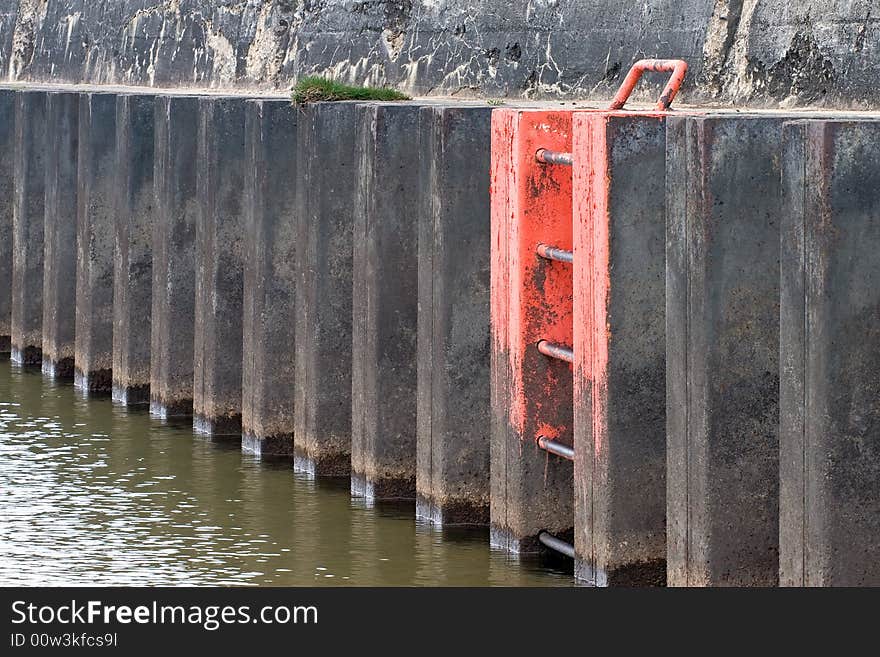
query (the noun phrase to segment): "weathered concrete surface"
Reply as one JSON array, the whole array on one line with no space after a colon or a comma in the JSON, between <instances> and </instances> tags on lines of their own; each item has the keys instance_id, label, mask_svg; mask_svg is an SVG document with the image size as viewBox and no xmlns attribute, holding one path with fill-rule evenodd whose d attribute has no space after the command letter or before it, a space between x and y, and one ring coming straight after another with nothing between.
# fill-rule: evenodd
<instances>
[{"instance_id":1,"label":"weathered concrete surface","mask_svg":"<svg viewBox=\"0 0 880 657\"><path fill-rule=\"evenodd\" d=\"M46 152L42 343L43 358L42 372L51 379L72 380L74 376L76 309L77 250L75 246L77 237L77 202L78 194L77 171L79 124L79 93L48 93L45 131L47 142L52 145Z\"/></svg>"},{"instance_id":2,"label":"weathered concrete surface","mask_svg":"<svg viewBox=\"0 0 880 657\"><path fill-rule=\"evenodd\" d=\"M780 157L783 117L739 116L675 118L668 119L667 156L667 481L668 584L681 586L774 585L778 582L779 274L779 229L784 209L780 204Z\"/></svg>"},{"instance_id":3,"label":"weathered concrete surface","mask_svg":"<svg viewBox=\"0 0 880 657\"><path fill-rule=\"evenodd\" d=\"M541 339L569 346L572 340L572 269L564 264L538 258L534 249L542 242L570 250L572 246L572 198L571 167L542 165L534 157L540 147L562 152L571 150L571 112L500 109L492 114L491 175L491 349L490 388L492 412L490 451L490 539L493 546L518 554L543 550L537 536L544 530L568 542L573 532L573 463L543 451L536 442L543 435L571 447L573 436L571 364L546 357L536 347Z\"/></svg>"},{"instance_id":4,"label":"weathered concrete surface","mask_svg":"<svg viewBox=\"0 0 880 657\"><path fill-rule=\"evenodd\" d=\"M357 138L358 172L354 202L353 251L352 353L352 403L351 492L369 499L416 499L416 381L418 215L420 206L418 124L420 106L413 104L372 104L357 108L359 131Z\"/></svg>"},{"instance_id":5,"label":"weathered concrete surface","mask_svg":"<svg viewBox=\"0 0 880 657\"><path fill-rule=\"evenodd\" d=\"M87 92L81 94L79 108L78 167L77 268L75 346L75 387L90 393L111 394L112 385L113 286L116 147L116 94Z\"/></svg>"},{"instance_id":6,"label":"weathered concrete surface","mask_svg":"<svg viewBox=\"0 0 880 657\"><path fill-rule=\"evenodd\" d=\"M486 525L489 521L489 427L491 414L489 400L489 311L490 261L484 255L490 251L489 194L491 107L426 107L421 110L419 130L421 209L418 214L418 311L417 516L441 525L473 524Z\"/></svg>"},{"instance_id":7,"label":"weathered concrete surface","mask_svg":"<svg viewBox=\"0 0 880 657\"><path fill-rule=\"evenodd\" d=\"M15 142L13 236L11 291L11 357L13 362L25 367L40 367L42 358L43 270L44 245L43 240L46 164L46 93L42 91L23 91L16 94L15 123Z\"/></svg>"},{"instance_id":8,"label":"weathered concrete surface","mask_svg":"<svg viewBox=\"0 0 880 657\"><path fill-rule=\"evenodd\" d=\"M786 125L784 138L781 278L780 499L780 584L790 586L880 586L880 363L880 222L877 215L880 202L880 122L816 121Z\"/></svg>"},{"instance_id":9,"label":"weathered concrete surface","mask_svg":"<svg viewBox=\"0 0 880 657\"><path fill-rule=\"evenodd\" d=\"M10 354L11 336L12 265L13 239L13 222L15 194L14 176L15 158L5 157L0 159L0 355ZM15 152L15 91L0 88L0 150L6 154Z\"/></svg>"},{"instance_id":10,"label":"weathered concrete surface","mask_svg":"<svg viewBox=\"0 0 880 657\"><path fill-rule=\"evenodd\" d=\"M355 82L388 83L418 94L608 97L635 58L646 57L682 57L692 65L685 95L690 99L720 99L743 103L817 103L851 106L880 102L875 70L880 59L880 14L875 0L805 0L795 5L779 0L653 0L641 3L621 3L616 0L581 0L511 3L498 0L396 0L384 2L332 2L173 0L125 3L114 0L21 0L0 11L0 70L7 79L179 86L288 86L299 74L320 73ZM644 97L655 96L660 80L645 84Z\"/></svg>"},{"instance_id":11,"label":"weathered concrete surface","mask_svg":"<svg viewBox=\"0 0 880 657\"><path fill-rule=\"evenodd\" d=\"M116 118L116 140L117 154L116 177L113 342L113 400L124 405L148 404L150 399L152 274L152 234L156 205L154 189L154 118L155 96L120 94L117 99Z\"/></svg>"},{"instance_id":12,"label":"weathered concrete surface","mask_svg":"<svg viewBox=\"0 0 880 657\"><path fill-rule=\"evenodd\" d=\"M18 0L14 0L9 2L4 2L0 7L0 71L4 71L4 77L9 74L9 63L12 57L13 51L13 44L16 32L17 32L16 25L19 20L19 16L20 4ZM28 30L31 29L28 25L24 27Z\"/></svg>"},{"instance_id":13,"label":"weathered concrete surface","mask_svg":"<svg viewBox=\"0 0 880 657\"><path fill-rule=\"evenodd\" d=\"M152 274L150 393L150 413L160 418L191 415L193 410L196 232L196 218L198 214L197 179L197 149L199 98L192 96L157 96L155 103L154 186L156 207L154 217L152 244Z\"/></svg>"},{"instance_id":14,"label":"weathered concrete surface","mask_svg":"<svg viewBox=\"0 0 880 657\"><path fill-rule=\"evenodd\" d=\"M243 285L245 238L244 202L245 156L245 98L217 97L199 99L198 161L197 176L198 208L196 230L196 262L194 350L193 425L196 432L210 436L229 436L241 440L241 399Z\"/></svg>"},{"instance_id":15,"label":"weathered concrete surface","mask_svg":"<svg viewBox=\"0 0 880 657\"><path fill-rule=\"evenodd\" d=\"M356 103L313 103L300 109L298 116L298 143L296 219L297 225L296 319L294 424L295 428L295 469L316 475L345 476L350 474L351 456L352 239L354 191L358 175L354 149L358 116Z\"/></svg>"},{"instance_id":16,"label":"weathered concrete surface","mask_svg":"<svg viewBox=\"0 0 880 657\"><path fill-rule=\"evenodd\" d=\"M288 101L260 101L249 103L247 107L245 187L247 196L245 204L247 247L244 274L243 360L242 375L242 450L269 457L293 457L295 366L295 303L296 221L295 217L297 145L297 109Z\"/></svg>"},{"instance_id":17,"label":"weathered concrete surface","mask_svg":"<svg viewBox=\"0 0 880 657\"><path fill-rule=\"evenodd\" d=\"M574 265L574 456L575 578L598 586L663 585L665 581L666 537L665 533L666 453L665 422L665 203L665 122L662 115L581 112L573 114Z\"/></svg>"}]
</instances>

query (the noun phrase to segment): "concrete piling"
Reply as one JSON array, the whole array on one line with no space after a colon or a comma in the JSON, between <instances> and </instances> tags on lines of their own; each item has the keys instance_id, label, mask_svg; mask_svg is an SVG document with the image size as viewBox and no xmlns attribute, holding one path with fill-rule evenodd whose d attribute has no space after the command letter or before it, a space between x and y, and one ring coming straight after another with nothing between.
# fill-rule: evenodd
<instances>
[{"instance_id":1,"label":"concrete piling","mask_svg":"<svg viewBox=\"0 0 880 657\"><path fill-rule=\"evenodd\" d=\"M157 96L155 102L154 184L155 206L152 240L152 276L150 391L150 413L157 417L191 416L193 411L196 232L196 219L198 212L197 183L197 151L199 116L199 98L192 96Z\"/></svg>"},{"instance_id":2,"label":"concrete piling","mask_svg":"<svg viewBox=\"0 0 880 657\"><path fill-rule=\"evenodd\" d=\"M491 416L489 394L489 315L490 253L489 192L491 108L474 106L426 107L419 112L421 209L418 214L418 311L417 516L440 525L486 525L489 521L489 427Z\"/></svg>"},{"instance_id":3,"label":"concrete piling","mask_svg":"<svg viewBox=\"0 0 880 657\"><path fill-rule=\"evenodd\" d=\"M10 354L11 345L12 262L13 256L13 222L15 195L15 157L0 158L0 356ZM15 122L16 92L8 89L0 89L0 150L5 153L15 153Z\"/></svg>"},{"instance_id":4,"label":"concrete piling","mask_svg":"<svg viewBox=\"0 0 880 657\"><path fill-rule=\"evenodd\" d=\"M295 469L318 476L348 476L351 468L351 445L352 249L353 203L357 174L354 146L357 132L357 104L346 102L310 104L299 108L296 217L297 231L296 313L294 426Z\"/></svg>"},{"instance_id":5,"label":"concrete piling","mask_svg":"<svg viewBox=\"0 0 880 657\"><path fill-rule=\"evenodd\" d=\"M15 126L15 197L13 219L13 240L11 294L11 358L14 363L27 367L40 367L42 358L42 314L43 282L45 177L46 131L46 93L42 91L21 91L16 95Z\"/></svg>"},{"instance_id":6,"label":"concrete piling","mask_svg":"<svg viewBox=\"0 0 880 657\"><path fill-rule=\"evenodd\" d=\"M389 105L370 104L359 107L357 152L360 156L354 203L353 247L351 493L369 499L414 499L416 483L416 365L417 281L417 232L419 204L419 146L417 138L419 107L411 104Z\"/></svg>"},{"instance_id":7,"label":"concrete piling","mask_svg":"<svg viewBox=\"0 0 880 657\"><path fill-rule=\"evenodd\" d=\"M156 204L154 190L154 118L155 96L120 94L117 99L116 116L117 178L115 210L114 300L112 364L113 379L112 396L115 402L129 406L149 403L152 287L152 233Z\"/></svg>"},{"instance_id":8,"label":"concrete piling","mask_svg":"<svg viewBox=\"0 0 880 657\"><path fill-rule=\"evenodd\" d=\"M574 466L575 578L597 586L665 584L665 535L666 449L665 430L664 235L665 125L662 115L641 113L576 112L573 116L574 264Z\"/></svg>"},{"instance_id":9,"label":"concrete piling","mask_svg":"<svg viewBox=\"0 0 880 657\"><path fill-rule=\"evenodd\" d=\"M780 484L779 514L780 584L787 586L879 586L880 582L880 453L877 442L880 423L880 264L877 254L880 249L880 166L880 124L876 121L850 121L838 119L794 122L784 128L781 273Z\"/></svg>"},{"instance_id":10,"label":"concrete piling","mask_svg":"<svg viewBox=\"0 0 880 657\"><path fill-rule=\"evenodd\" d=\"M79 94L65 92L47 94L46 139L51 146L46 151L42 343L43 358L42 371L48 378L58 380L74 380L76 306L72 301L76 298L77 252L75 246L77 238L77 212L78 186L77 175L79 116Z\"/></svg>"},{"instance_id":11,"label":"concrete piling","mask_svg":"<svg viewBox=\"0 0 880 657\"><path fill-rule=\"evenodd\" d=\"M112 390L113 280L114 256L114 229L116 172L116 94L85 92L80 95L79 115L78 162L77 274L75 346L75 386L86 393L110 394Z\"/></svg>"},{"instance_id":12,"label":"concrete piling","mask_svg":"<svg viewBox=\"0 0 880 657\"><path fill-rule=\"evenodd\" d=\"M199 100L198 158L197 180L198 206L196 238L195 328L194 352L193 425L195 432L208 436L241 438L241 387L244 244L245 111L248 100L242 97L206 97Z\"/></svg>"},{"instance_id":13,"label":"concrete piling","mask_svg":"<svg viewBox=\"0 0 880 657\"><path fill-rule=\"evenodd\" d=\"M295 284L296 238L295 206L297 147L297 111L288 100L256 100L247 105L245 186L247 196L245 205L247 248L244 273L243 359L242 376L242 450L266 457L293 457L294 404Z\"/></svg>"},{"instance_id":14,"label":"concrete piling","mask_svg":"<svg viewBox=\"0 0 880 657\"><path fill-rule=\"evenodd\" d=\"M781 216L779 159L783 118L768 116L729 115L669 118L667 144L667 314L668 584L684 586L738 585L742 586L775 585L778 579L779 230Z\"/></svg>"},{"instance_id":15,"label":"concrete piling","mask_svg":"<svg viewBox=\"0 0 880 657\"><path fill-rule=\"evenodd\" d=\"M570 447L572 439L572 371L569 363L542 355L536 347L540 340L572 345L572 276L570 266L537 257L536 250L541 242L570 251L572 247L571 167L545 164L536 161L537 150L571 151L571 112L501 109L492 115L492 183L491 358L490 388L492 404L490 463L490 539L493 546L515 553L540 552L539 535L545 531L563 540L570 540L573 529L573 463L546 452L537 445L540 437L549 437Z\"/></svg>"}]
</instances>

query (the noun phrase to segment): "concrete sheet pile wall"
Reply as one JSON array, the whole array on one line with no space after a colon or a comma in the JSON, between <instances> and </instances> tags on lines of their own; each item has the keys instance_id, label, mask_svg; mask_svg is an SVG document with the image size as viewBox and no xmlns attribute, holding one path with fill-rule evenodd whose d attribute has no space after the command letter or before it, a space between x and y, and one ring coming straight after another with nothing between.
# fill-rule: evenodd
<instances>
[{"instance_id":1,"label":"concrete sheet pile wall","mask_svg":"<svg viewBox=\"0 0 880 657\"><path fill-rule=\"evenodd\" d=\"M541 147L564 152L566 143L551 144L552 121L547 118L531 127L540 137L524 142L516 160L518 118L528 113L508 110L495 113L493 137L493 381L492 524L500 546L519 551L528 535L575 557L575 576L594 584L754 585L875 583L878 504L873 454L876 440L874 370L876 300L873 295L877 120L806 120L795 114L692 113L657 121L648 114L574 112L572 120L573 152L550 160L545 178L574 162L574 356L559 350L554 358L574 360L574 545L542 538L559 532L548 515L516 535L497 527L524 507L535 514L543 508L540 494L530 489L530 505L512 505L533 442L549 430L540 424L548 411L567 403L556 378L541 385L531 355L560 313L565 297L510 303L546 289L561 262L536 259L537 231L554 231L552 210L569 192L561 184L542 185L533 175ZM554 198L532 209L543 219L534 230L524 209L543 193ZM520 424L512 423L523 404L529 410ZM564 251L566 235L552 235ZM550 340L564 348L564 334Z\"/></svg>"},{"instance_id":2,"label":"concrete sheet pile wall","mask_svg":"<svg viewBox=\"0 0 880 657\"><path fill-rule=\"evenodd\" d=\"M318 103L296 108L283 99L34 89L0 92L0 140L14 152L0 167L0 275L0 351L7 330L16 359L92 393L114 394L124 404L148 402L157 417L192 416L196 432L242 440L243 451L292 460L295 468L316 476L351 477L351 493L374 500L416 500L415 514L438 525L489 524L492 546L515 553L539 552L551 544L574 558L574 576L594 585L880 585L879 334L880 119L872 115L822 117L792 113L576 111L543 108L492 108L476 103Z\"/></svg>"}]
</instances>

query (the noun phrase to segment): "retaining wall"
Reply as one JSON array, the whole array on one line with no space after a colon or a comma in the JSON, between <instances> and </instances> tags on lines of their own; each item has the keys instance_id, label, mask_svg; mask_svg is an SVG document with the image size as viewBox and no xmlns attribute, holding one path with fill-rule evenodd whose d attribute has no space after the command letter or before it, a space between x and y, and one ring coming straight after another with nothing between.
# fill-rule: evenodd
<instances>
[{"instance_id":1,"label":"retaining wall","mask_svg":"<svg viewBox=\"0 0 880 657\"><path fill-rule=\"evenodd\" d=\"M218 3L211 0L121 3L116 0L13 0L0 10L0 69L5 80L54 81L159 86L287 88L298 76L315 73L359 83L390 84L415 94L580 98L610 96L633 60L642 57L684 57L692 66L685 97L698 101L716 99L738 103L862 107L880 102L876 73L880 52L880 23L874 1L805 0L794 5L783 0L652 0L642 3L622 3L616 0L546 0L514 3L492 0L397 0L385 2L294 2L287 0Z\"/></svg>"},{"instance_id":2,"label":"retaining wall","mask_svg":"<svg viewBox=\"0 0 880 657\"><path fill-rule=\"evenodd\" d=\"M193 415L196 430L241 441L244 451L290 459L295 468L317 476L351 476L354 495L418 500L414 513L437 524L489 524L493 546L516 553L545 551L548 533L567 541L577 577L596 584L878 584L880 493L877 489L876 291L878 116L824 117L798 114L579 112L553 107L494 110L481 103L326 103L294 108L281 99L32 88L17 94L14 249L0 270L13 272L5 287L42 310L32 314L47 376L70 376L86 391L108 393L112 376L128 401L149 399L157 416ZM537 162L538 147L570 152L574 167ZM571 262L550 260L537 253L539 241L572 252ZM540 339L574 348L560 361L538 349ZM541 437L558 442L575 464L539 445Z\"/></svg>"}]
</instances>

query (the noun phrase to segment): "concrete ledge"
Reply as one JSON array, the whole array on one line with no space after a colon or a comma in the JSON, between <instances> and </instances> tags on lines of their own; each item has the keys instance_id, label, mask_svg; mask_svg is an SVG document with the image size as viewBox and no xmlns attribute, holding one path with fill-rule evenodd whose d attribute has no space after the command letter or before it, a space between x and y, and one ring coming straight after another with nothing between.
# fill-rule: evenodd
<instances>
[{"instance_id":1,"label":"concrete ledge","mask_svg":"<svg viewBox=\"0 0 880 657\"><path fill-rule=\"evenodd\" d=\"M299 109L296 218L297 224L296 320L294 424L295 468L319 476L349 476L351 467L352 230L354 192L358 174L355 157L355 143L358 116L355 102L312 103Z\"/></svg>"},{"instance_id":2,"label":"concrete ledge","mask_svg":"<svg viewBox=\"0 0 880 657\"><path fill-rule=\"evenodd\" d=\"M196 258L194 346L193 429L198 433L210 436L226 436L241 440L241 399L243 280L245 240L244 204L245 154L245 113L247 98L206 97L199 100L198 162L197 177L198 209L196 231Z\"/></svg>"},{"instance_id":3,"label":"concrete ledge","mask_svg":"<svg viewBox=\"0 0 880 657\"><path fill-rule=\"evenodd\" d=\"M491 117L492 108L475 106L445 107L423 107L419 116L420 186L422 206L419 212L418 259L418 329L417 516L439 525L487 525L489 521L489 430L491 414L489 400L489 342L490 230L489 188Z\"/></svg>"},{"instance_id":4,"label":"concrete ledge","mask_svg":"<svg viewBox=\"0 0 880 657\"><path fill-rule=\"evenodd\" d=\"M116 147L116 95L112 93L87 93L80 94L79 117L78 158L77 276L74 385L83 392L95 394L112 394L113 286Z\"/></svg>"},{"instance_id":5,"label":"concrete ledge","mask_svg":"<svg viewBox=\"0 0 880 657\"><path fill-rule=\"evenodd\" d=\"M247 251L244 270L243 362L242 379L242 450L261 456L293 458L295 366L295 294L296 230L295 203L297 180L297 109L287 100L257 100L247 104L245 185L247 198L245 203Z\"/></svg>"},{"instance_id":6,"label":"concrete ledge","mask_svg":"<svg viewBox=\"0 0 880 657\"><path fill-rule=\"evenodd\" d=\"M46 139L52 146L46 153L46 190L45 200L42 346L43 354L42 371L47 378L58 380L72 380L74 375L75 333L76 311L75 305L77 256L76 241L77 219L77 166L79 93L48 93L47 101Z\"/></svg>"},{"instance_id":7,"label":"concrete ledge","mask_svg":"<svg viewBox=\"0 0 880 657\"><path fill-rule=\"evenodd\" d=\"M151 95L134 95L122 94L117 97L116 116L117 144L114 281L113 350L113 401L128 406L149 404L150 369L152 280L152 233L156 206L154 188L154 117L155 97Z\"/></svg>"},{"instance_id":8,"label":"concrete ledge","mask_svg":"<svg viewBox=\"0 0 880 657\"><path fill-rule=\"evenodd\" d=\"M784 129L781 274L780 501L780 584L787 586L879 586L880 582L880 454L877 445L880 416L880 323L880 223L877 219L880 202L880 122L837 119L790 123Z\"/></svg>"},{"instance_id":9,"label":"concrete ledge","mask_svg":"<svg viewBox=\"0 0 880 657\"><path fill-rule=\"evenodd\" d=\"M196 228L198 210L197 187L199 100L196 96L157 96L155 102L154 184L156 204L152 238L152 275L150 394L150 414L160 418L193 415Z\"/></svg>"},{"instance_id":10,"label":"concrete ledge","mask_svg":"<svg viewBox=\"0 0 880 657\"><path fill-rule=\"evenodd\" d=\"M23 91L16 94L15 125L15 198L13 218L13 240L11 294L11 358L13 363L23 367L40 367L42 358L42 340L45 174L47 145L46 136L46 91Z\"/></svg>"},{"instance_id":11,"label":"concrete ledge","mask_svg":"<svg viewBox=\"0 0 880 657\"><path fill-rule=\"evenodd\" d=\"M418 128L419 106L412 104L374 104L357 107L357 152L360 156L354 202L352 340L352 400L351 493L370 499L416 499L416 384L417 254L419 195L419 141L413 138Z\"/></svg>"}]
</instances>

